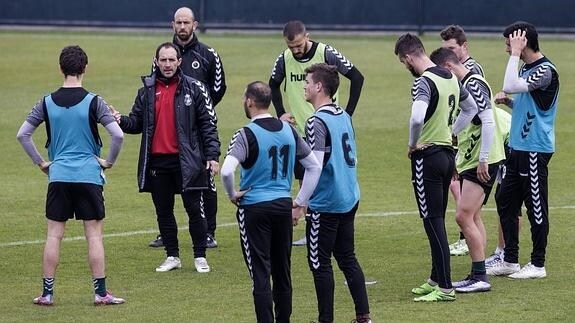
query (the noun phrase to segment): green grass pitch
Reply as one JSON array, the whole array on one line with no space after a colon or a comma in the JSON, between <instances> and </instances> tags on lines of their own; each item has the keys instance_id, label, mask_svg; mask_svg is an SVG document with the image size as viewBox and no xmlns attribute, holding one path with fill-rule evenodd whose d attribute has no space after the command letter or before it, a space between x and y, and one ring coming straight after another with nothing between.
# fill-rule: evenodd
<instances>
[{"instance_id":1,"label":"green grass pitch","mask_svg":"<svg viewBox=\"0 0 575 323\"><path fill-rule=\"evenodd\" d=\"M80 44L89 54L89 64L84 84L87 89L99 94L123 113L128 113L140 84L140 76L148 73L156 45L171 39L171 32L160 33L41 32L0 32L0 71L3 82L0 88L0 179L0 259L0 322L93 322L97 320L120 322L255 322L249 277L241 254L234 207L227 200L219 182L218 249L207 250L212 273L200 275L194 271L190 240L186 229L180 232L183 269L165 273L156 273L153 269L165 259L163 251L146 247L157 231L151 196L137 193L136 170L139 136L127 135L122 152L115 167L107 172L105 241L109 289L128 302L120 307L94 308L91 276L87 265L85 240L63 241L55 290L56 306L49 308L33 306L32 300L41 290L41 257L45 232L44 207L47 182L45 175L32 165L15 138L19 126L38 99L62 85L57 59L61 48L70 44ZM407 153L408 120L410 112L410 90L413 79L393 54L395 36L328 36L312 34L312 38L333 45L349 58L365 76L365 85L353 120L357 135L360 185L362 196L356 224L356 251L366 276L379 282L368 287L373 322L474 321L572 321L575 315L573 281L575 270L575 227L572 214L575 207L574 182L575 66L572 56L575 49L573 40L540 36L541 50L559 67L561 90L557 124L557 151L550 164L550 231L546 268L549 276L544 280L515 281L505 278L492 278L492 292L458 296L457 301L449 304L419 304L412 301L411 288L422 283L429 273L430 263L429 249L413 197ZM228 85L228 92L217 109L223 153L234 130L246 124L241 99L245 85L254 80L267 81L274 61L285 45L279 31L274 35L200 34L200 40L216 48L223 59ZM292 322L307 322L317 319L315 294L303 247L293 248L292 260L293 298ZM500 89L508 57L501 36L490 37L470 37L470 52L483 66L493 89ZM353 306L341 274L336 268L336 322L348 322L355 318ZM491 198L483 214L488 232L488 253L495 248L497 215ZM464 278L470 267L469 257L452 258L452 279ZM531 247L529 227L526 222L521 233L520 263L528 262ZM455 240L458 234L451 202L446 220L450 241ZM69 239L83 235L81 223L70 221L65 235ZM429 53L441 44L439 35L429 34L423 39ZM43 125L35 134L35 142L45 157ZM180 226L188 225L179 198L176 211ZM347 102L348 81L343 77L340 101ZM295 230L296 239L304 232L301 224Z\"/></svg>"}]
</instances>

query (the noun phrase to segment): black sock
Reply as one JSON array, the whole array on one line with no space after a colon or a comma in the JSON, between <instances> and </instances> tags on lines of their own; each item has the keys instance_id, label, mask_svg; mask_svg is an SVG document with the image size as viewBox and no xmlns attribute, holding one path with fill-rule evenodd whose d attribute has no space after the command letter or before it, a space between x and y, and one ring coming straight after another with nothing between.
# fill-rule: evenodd
<instances>
[{"instance_id":1,"label":"black sock","mask_svg":"<svg viewBox=\"0 0 575 323\"><path fill-rule=\"evenodd\" d=\"M47 277L43 278L43 289L42 296L45 296L49 294L53 294L54 282L54 278L45 278Z\"/></svg>"},{"instance_id":2,"label":"black sock","mask_svg":"<svg viewBox=\"0 0 575 323\"><path fill-rule=\"evenodd\" d=\"M484 275L486 274L485 261L480 261L476 262L472 262L472 266L471 271L473 275Z\"/></svg>"},{"instance_id":3,"label":"black sock","mask_svg":"<svg viewBox=\"0 0 575 323\"><path fill-rule=\"evenodd\" d=\"M107 278L105 277L101 278L95 278L93 279L94 289L95 293L103 297L107 295L105 279Z\"/></svg>"}]
</instances>

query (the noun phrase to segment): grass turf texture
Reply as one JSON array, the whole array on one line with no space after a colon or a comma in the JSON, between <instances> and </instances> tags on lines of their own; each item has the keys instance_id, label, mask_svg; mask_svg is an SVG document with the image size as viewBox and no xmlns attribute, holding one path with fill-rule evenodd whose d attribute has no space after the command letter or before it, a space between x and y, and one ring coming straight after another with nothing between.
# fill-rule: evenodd
<instances>
[{"instance_id":1,"label":"grass turf texture","mask_svg":"<svg viewBox=\"0 0 575 323\"><path fill-rule=\"evenodd\" d=\"M91 277L87 264L85 240L63 241L55 287L56 307L44 308L32 305L32 300L41 290L41 257L45 232L44 207L47 182L45 175L32 165L14 138L18 128L31 108L41 96L51 92L62 84L57 60L61 47L78 43L89 54L89 65L83 86L103 97L123 113L129 112L137 90L141 85L140 76L148 73L156 45L171 39L170 32L158 34L73 33L63 32L0 32L0 67L4 81L0 90L0 105L3 115L0 119L1 179L0 274L2 321L91 322L95 320L126 322L192 321L197 322L253 322L255 318L251 294L251 283L241 254L233 204L227 201L219 180L218 249L207 250L212 273L200 275L194 271L190 240L186 229L179 232L183 269L167 273L155 273L154 268L164 260L164 251L146 247L157 231L152 203L149 194L138 194L135 179L139 136L126 135L124 148L114 168L107 172L108 180L105 190L107 212L105 238L108 286L116 295L127 298L127 304L115 307L94 308ZM557 123L557 152L550 163L550 229L546 280L515 281L505 278L492 278L492 292L458 296L457 301L449 304L416 304L409 290L425 281L430 269L429 246L417 214L410 181L409 161L406 156L412 77L392 53L396 37L357 36L337 37L312 34L312 39L331 44L345 54L365 76L364 88L354 119L358 145L359 173L362 196L356 224L356 251L366 276L379 281L368 288L373 321L426 321L432 318L460 321L498 320L503 321L570 321L575 314L572 289L575 231L572 218L575 198L570 188L574 187L574 136L575 64L572 58L575 47L574 41L540 37L541 50L558 66L562 85ZM275 35L200 35L200 40L217 49L224 63L228 86L227 94L217 108L223 153L234 130L246 124L241 99L246 83L256 80L267 81L274 61L286 46L279 32ZM297 247L292 252L293 322L306 322L317 319L315 292L305 256L305 248ZM470 37L470 51L483 66L494 91L500 89L507 58L503 40L500 36L492 38ZM354 318L354 309L342 275L336 267L335 320L343 323ZM495 248L497 218L492 197L483 213L488 233L488 252ZM470 267L469 257L452 257L452 279L464 278ZM528 224L526 220L521 233L520 263L528 263L531 246ZM82 225L75 221L69 221L66 238L82 236ZM446 221L451 242L457 238L458 230L451 210ZM440 45L439 36L431 34L423 39L429 53ZM42 125L33 137L43 156L44 130ZM180 226L186 226L187 220L178 197L176 212ZM348 80L342 77L341 103L347 102ZM294 237L299 238L304 231L301 223L295 230ZM109 142L105 132L101 129L104 141Z\"/></svg>"}]
</instances>

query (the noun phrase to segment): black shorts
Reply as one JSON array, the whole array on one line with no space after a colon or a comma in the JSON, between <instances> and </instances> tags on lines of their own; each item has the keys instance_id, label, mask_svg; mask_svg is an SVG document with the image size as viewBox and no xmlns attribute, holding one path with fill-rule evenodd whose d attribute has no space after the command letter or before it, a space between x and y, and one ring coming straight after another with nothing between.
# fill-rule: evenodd
<instances>
[{"instance_id":1,"label":"black shorts","mask_svg":"<svg viewBox=\"0 0 575 323\"><path fill-rule=\"evenodd\" d=\"M490 180L485 183L481 182L477 177L477 168L469 169L459 173L460 184L462 185L464 179L477 184L481 186L484 190L485 196L483 203L484 206L487 203L490 193L495 183L498 173L500 167L500 163L494 163L488 165L488 172L490 176Z\"/></svg>"},{"instance_id":2,"label":"black shorts","mask_svg":"<svg viewBox=\"0 0 575 323\"><path fill-rule=\"evenodd\" d=\"M75 217L78 220L102 220L105 216L105 212L103 192L103 185L84 183L53 182L49 183L46 201L46 216L48 219L60 222L64 222Z\"/></svg>"}]
</instances>

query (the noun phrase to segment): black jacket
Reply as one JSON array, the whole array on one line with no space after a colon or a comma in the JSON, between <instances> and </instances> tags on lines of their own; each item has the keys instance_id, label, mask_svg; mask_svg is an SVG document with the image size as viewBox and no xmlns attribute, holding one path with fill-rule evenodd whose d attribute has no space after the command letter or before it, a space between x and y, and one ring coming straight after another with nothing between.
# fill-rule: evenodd
<instances>
[{"instance_id":1,"label":"black jacket","mask_svg":"<svg viewBox=\"0 0 575 323\"><path fill-rule=\"evenodd\" d=\"M208 88L214 107L221 101L226 91L226 85L223 64L218 54L215 50L200 42L194 32L192 41L185 46L180 46L177 42L175 34L172 42L179 48L182 58L181 68L185 75L190 76L204 83Z\"/></svg>"},{"instance_id":2,"label":"black jacket","mask_svg":"<svg viewBox=\"0 0 575 323\"><path fill-rule=\"evenodd\" d=\"M182 177L182 191L197 189L204 189L208 187L205 168L206 161L211 160L218 161L220 153L220 143L217 131L217 117L212 105L210 97L205 86L200 82L179 72L180 77L175 96L175 112L180 162ZM155 128L155 92L156 76L154 75L141 77L145 87L140 88L129 116L121 116L120 126L125 133L134 134L142 134L138 167L138 185L140 192L150 192L149 181L149 166L152 138Z\"/></svg>"}]
</instances>

